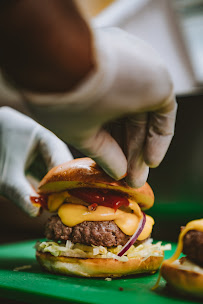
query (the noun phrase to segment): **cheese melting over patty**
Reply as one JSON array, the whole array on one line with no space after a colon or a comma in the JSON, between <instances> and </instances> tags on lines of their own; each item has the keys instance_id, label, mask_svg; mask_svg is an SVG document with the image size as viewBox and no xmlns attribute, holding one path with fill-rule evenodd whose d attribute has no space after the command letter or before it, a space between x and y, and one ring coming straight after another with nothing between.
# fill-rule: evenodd
<instances>
[{"instance_id":1,"label":"cheese melting over patty","mask_svg":"<svg viewBox=\"0 0 203 304\"><path fill-rule=\"evenodd\" d=\"M135 201L129 199L129 207L117 209L116 212L113 208L102 206L97 206L96 210L89 210L88 207L89 204L71 195L70 195L68 191L64 191L59 193L51 194L48 199L48 208L50 212L54 212L58 211L58 214L63 224L67 226L72 227L85 221L109 221L113 220L116 224L122 231L124 233L129 236L133 235L136 230L143 215L139 206ZM149 237L151 233L154 222L153 218L147 215L146 218L146 223L144 228L142 232L138 238L138 240L143 240Z\"/></svg>"}]
</instances>

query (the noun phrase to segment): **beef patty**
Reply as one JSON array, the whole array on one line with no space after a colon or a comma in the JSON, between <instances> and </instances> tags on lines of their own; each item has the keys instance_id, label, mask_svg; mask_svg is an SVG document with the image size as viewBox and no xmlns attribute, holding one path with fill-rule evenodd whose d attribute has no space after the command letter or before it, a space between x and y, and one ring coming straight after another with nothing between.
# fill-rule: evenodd
<instances>
[{"instance_id":1,"label":"beef patty","mask_svg":"<svg viewBox=\"0 0 203 304\"><path fill-rule=\"evenodd\" d=\"M69 227L63 224L60 219L58 215L53 215L48 221L45 228L45 234L46 238L51 240L58 241L67 242L65 241L70 240L74 243L81 243L87 245L104 246L109 247L113 246L124 245L128 241L130 237L123 233L117 225L112 221L85 221L73 227ZM143 241L138 241L139 244Z\"/></svg>"},{"instance_id":2,"label":"beef patty","mask_svg":"<svg viewBox=\"0 0 203 304\"><path fill-rule=\"evenodd\" d=\"M187 232L183 239L183 253L186 254L188 259L201 266L203 266L203 232L198 231L194 230L191 230Z\"/></svg>"}]
</instances>

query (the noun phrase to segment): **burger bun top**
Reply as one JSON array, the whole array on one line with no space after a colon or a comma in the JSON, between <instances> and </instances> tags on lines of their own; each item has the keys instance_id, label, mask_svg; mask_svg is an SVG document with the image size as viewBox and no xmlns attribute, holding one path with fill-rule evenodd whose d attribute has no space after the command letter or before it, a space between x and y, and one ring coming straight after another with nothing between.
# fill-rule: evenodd
<instances>
[{"instance_id":1,"label":"burger bun top","mask_svg":"<svg viewBox=\"0 0 203 304\"><path fill-rule=\"evenodd\" d=\"M112 178L99 167L96 162L89 158L79 158L68 162L64 163L53 168L49 171L41 181L39 185L38 192L40 194L49 194L63 191L76 188L94 188L115 190L127 195L130 198L138 203L142 209L147 209L153 206L154 200L154 195L152 190L150 186L146 183L141 187L137 189L132 188L128 186L125 180L121 180L117 181Z\"/></svg>"}]
</instances>

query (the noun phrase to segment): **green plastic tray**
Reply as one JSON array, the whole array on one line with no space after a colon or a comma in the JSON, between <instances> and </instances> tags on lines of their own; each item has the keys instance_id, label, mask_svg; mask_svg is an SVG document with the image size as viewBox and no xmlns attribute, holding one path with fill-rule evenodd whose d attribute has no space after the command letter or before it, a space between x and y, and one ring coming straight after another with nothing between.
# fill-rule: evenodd
<instances>
[{"instance_id":1,"label":"green plastic tray","mask_svg":"<svg viewBox=\"0 0 203 304\"><path fill-rule=\"evenodd\" d=\"M69 277L53 275L42 271L35 259L35 252L34 245L36 241L32 241L3 245L0 246L0 296L5 298L14 299L21 301L25 301L29 303L80 303L94 303L98 304L102 303L150 303L163 304L190 303L194 303L198 301L193 299L182 298L168 290L165 286L165 283L162 278L159 288L155 291L151 291L151 288L155 283L159 274L149 275L141 275L137 277L131 277L119 279L114 279L110 282L103 279L96 279ZM166 258L170 257L173 252L166 252ZM15 269L27 265L27 269ZM175 250L175 244L172 245L173 251Z\"/></svg>"}]
</instances>

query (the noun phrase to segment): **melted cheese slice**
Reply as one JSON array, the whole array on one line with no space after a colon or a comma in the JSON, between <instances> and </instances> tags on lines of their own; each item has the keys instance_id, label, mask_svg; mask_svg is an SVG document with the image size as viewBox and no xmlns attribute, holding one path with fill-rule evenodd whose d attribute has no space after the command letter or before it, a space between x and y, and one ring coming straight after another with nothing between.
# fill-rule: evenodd
<instances>
[{"instance_id":1,"label":"melted cheese slice","mask_svg":"<svg viewBox=\"0 0 203 304\"><path fill-rule=\"evenodd\" d=\"M68 191L62 191L64 192L56 193L49 195L48 200L48 209L50 212L54 212L57 211L60 206L65 202L69 202L73 204L79 204L88 206L89 204L83 201L82 200L71 195L70 195Z\"/></svg>"},{"instance_id":2,"label":"melted cheese slice","mask_svg":"<svg viewBox=\"0 0 203 304\"><path fill-rule=\"evenodd\" d=\"M62 204L65 201L66 197L70 196L68 192L67 191L63 191L65 192L56 193L49 195L48 200L48 209L50 212L54 212L58 210L58 209Z\"/></svg>"},{"instance_id":3,"label":"melted cheese slice","mask_svg":"<svg viewBox=\"0 0 203 304\"><path fill-rule=\"evenodd\" d=\"M173 256L169 259L163 262L166 263L172 263L179 258L180 255L183 249L183 239L187 232L191 230L195 230L203 232L203 219L199 219L201 220L196 220L189 222L186 226L181 232L179 236L177 248Z\"/></svg>"},{"instance_id":4,"label":"melted cheese slice","mask_svg":"<svg viewBox=\"0 0 203 304\"><path fill-rule=\"evenodd\" d=\"M63 192L51 194L48 199L48 208L50 212L54 212L58 210L58 214L63 224L72 227L85 221L108 221L113 220L116 224L125 234L130 236L133 235L137 228L142 217L142 213L140 208L138 204L133 200L129 199L129 204L128 213L126 210L118 209L115 211L111 208L103 206L98 206L95 211L91 211L87 208L88 204L80 199L70 195L68 191L63 191ZM138 240L143 240L149 237L151 233L154 222L153 218L147 215L146 218L146 223L144 228L142 232L138 238Z\"/></svg>"},{"instance_id":5,"label":"melted cheese slice","mask_svg":"<svg viewBox=\"0 0 203 304\"><path fill-rule=\"evenodd\" d=\"M84 221L106 221L113 220L117 225L125 234L129 235L133 235L137 228L142 217L139 217L133 213L128 213L118 209L115 213L114 209L102 206L98 206L95 211L90 211L86 206L69 204L62 204L58 211L58 214L62 222L66 225L72 227ZM139 240L142 240L146 238L151 234L152 228L154 221L150 216L147 216L145 227L140 235Z\"/></svg>"}]
</instances>

